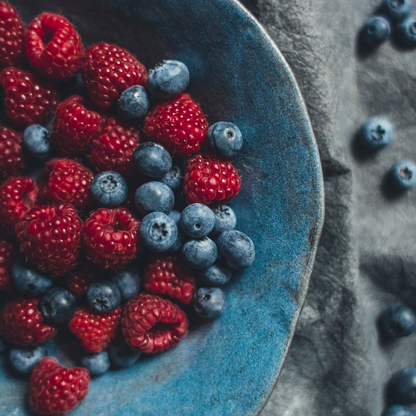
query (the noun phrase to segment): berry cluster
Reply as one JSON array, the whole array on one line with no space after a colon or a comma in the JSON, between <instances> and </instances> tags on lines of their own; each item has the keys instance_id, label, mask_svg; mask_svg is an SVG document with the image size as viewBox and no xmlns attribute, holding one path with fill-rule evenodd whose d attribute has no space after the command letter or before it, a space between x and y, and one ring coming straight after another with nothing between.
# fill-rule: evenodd
<instances>
[{"instance_id":1,"label":"berry cluster","mask_svg":"<svg viewBox=\"0 0 416 416\"><path fill-rule=\"evenodd\" d=\"M369 48L374 48L384 43L391 34L393 29L397 30L398 37L404 46L410 48L416 47L416 19L410 16L413 8L412 0L384 0L381 9L382 13L368 19L362 29L360 34L362 42Z\"/></svg>"},{"instance_id":2,"label":"berry cluster","mask_svg":"<svg viewBox=\"0 0 416 416\"><path fill-rule=\"evenodd\" d=\"M217 122L210 127L199 105L185 92L191 77L185 63L174 60L165 61L147 74L146 67L124 48L102 42L84 49L80 35L65 17L43 12L25 28L16 10L8 3L0 2L0 81L4 91L5 108L12 127L0 126L0 231L0 289L10 298L0 313L0 350L9 349L10 364L19 372L30 374L30 403L37 413L62 415L77 406L87 395L91 375L98 375L108 370L111 362L117 366L133 365L142 353L159 353L180 343L188 331L188 314L194 312L198 319L216 319L225 311L226 299L221 286L229 282L233 270L244 269L253 263L255 255L254 244L248 236L236 229L237 217L228 203L240 191L241 179L231 160L242 148L243 140L239 127L229 122ZM78 368L66 369L50 356L44 344L66 326L85 351ZM85 87L59 103L64 81L66 86L80 76Z\"/></svg>"}]
</instances>

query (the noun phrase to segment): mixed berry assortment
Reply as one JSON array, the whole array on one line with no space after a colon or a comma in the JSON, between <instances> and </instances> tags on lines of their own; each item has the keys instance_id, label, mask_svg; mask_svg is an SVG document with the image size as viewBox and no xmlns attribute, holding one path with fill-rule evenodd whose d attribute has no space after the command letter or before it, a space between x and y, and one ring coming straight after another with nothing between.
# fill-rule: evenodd
<instances>
[{"instance_id":1,"label":"mixed berry assortment","mask_svg":"<svg viewBox=\"0 0 416 416\"><path fill-rule=\"evenodd\" d=\"M4 93L5 110L12 126L0 126L0 288L7 300L0 313L0 352L7 349L11 366L21 374L31 374L30 403L35 411L44 414L65 414L88 395L90 376L105 373L112 364L122 367L134 364L142 353L159 353L176 345L187 335L190 313L204 319L217 319L227 306L222 286L229 282L233 271L248 267L253 263L255 254L253 242L246 234L236 230L237 217L228 203L240 191L241 181L238 171L229 159L241 150L244 141L238 127L229 122L215 123L210 127L199 105L185 91L191 78L188 69L181 61L169 60L149 71L130 53L121 47L102 42L84 49L80 35L65 17L48 13L41 13L25 28L18 13L9 3L0 2L0 80ZM67 369L50 356L44 342L54 337L65 326L86 350L78 368Z\"/></svg>"},{"instance_id":2,"label":"mixed berry assortment","mask_svg":"<svg viewBox=\"0 0 416 416\"><path fill-rule=\"evenodd\" d=\"M367 20L361 32L361 39L364 44L371 48L375 48L385 42L392 32L392 28L395 28L398 37L404 46L411 48L416 47L416 19L410 16L412 12L413 8L412 0L384 0L380 9L382 13Z\"/></svg>"}]
</instances>

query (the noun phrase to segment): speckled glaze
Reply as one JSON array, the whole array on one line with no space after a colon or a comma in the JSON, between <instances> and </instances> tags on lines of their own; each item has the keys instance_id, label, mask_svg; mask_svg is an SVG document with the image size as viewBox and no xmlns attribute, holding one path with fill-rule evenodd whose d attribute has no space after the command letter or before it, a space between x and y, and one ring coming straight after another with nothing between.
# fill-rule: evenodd
<instances>
[{"instance_id":1,"label":"speckled glaze","mask_svg":"<svg viewBox=\"0 0 416 416\"><path fill-rule=\"evenodd\" d=\"M230 204L237 214L237 228L251 237L256 247L256 260L251 268L236 273L224 288L227 298L227 308L219 320L203 322L192 320L188 335L179 346L158 355L143 355L133 367L111 371L91 381L89 396L70 415L139 416L226 416L255 415L260 411L276 381L293 334L306 293L323 221L323 182L317 148L304 104L292 74L281 54L265 32L240 4L233 0L73 0L69 1L45 0L13 0L14 4L27 23L42 10L61 13L77 26L86 46L102 40L118 44L135 54L149 69L164 59L179 59L190 68L191 79L188 91L201 105L211 124L220 120L230 121L239 126L244 137L244 147L236 161L244 183L241 192ZM12 376L5 368L5 358L3 354L0 359L0 415L30 415L27 404L28 383ZM71 344L67 333L64 341L50 342L52 349L61 343L61 348L57 354L62 363L68 365L80 365L79 348Z\"/></svg>"}]
</instances>

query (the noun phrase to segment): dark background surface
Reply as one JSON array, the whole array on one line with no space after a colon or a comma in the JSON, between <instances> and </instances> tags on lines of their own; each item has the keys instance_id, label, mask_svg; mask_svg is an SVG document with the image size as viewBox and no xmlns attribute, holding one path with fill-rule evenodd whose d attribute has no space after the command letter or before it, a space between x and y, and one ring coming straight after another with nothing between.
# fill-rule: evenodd
<instances>
[{"instance_id":1,"label":"dark background surface","mask_svg":"<svg viewBox=\"0 0 416 416\"><path fill-rule=\"evenodd\" d=\"M259 19L282 52L294 72L307 106L320 151L325 181L326 201L326 219L307 298L296 332L279 380L260 416L355 416L380 415L386 406L385 385L393 373L407 366L416 366L416 335L387 344L380 337L375 324L377 317L388 305L400 301L416 309L416 204L416 191L398 195L386 184L385 175L394 163L405 158L416 160L416 51L403 49L395 36L372 53L364 50L357 41L359 31L366 19L380 7L380 1L366 0L242 0L243 4ZM390 146L376 154L368 154L356 144L355 138L360 127L371 115L386 115L395 124L395 140Z\"/></svg>"}]
</instances>

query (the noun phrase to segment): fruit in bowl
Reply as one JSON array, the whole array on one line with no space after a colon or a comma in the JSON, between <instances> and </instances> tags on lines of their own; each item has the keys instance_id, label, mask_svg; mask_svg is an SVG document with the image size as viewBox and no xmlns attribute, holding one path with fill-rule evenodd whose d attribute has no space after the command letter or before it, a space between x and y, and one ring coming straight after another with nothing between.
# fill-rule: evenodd
<instances>
[{"instance_id":1,"label":"fruit in bowl","mask_svg":"<svg viewBox=\"0 0 416 416\"><path fill-rule=\"evenodd\" d=\"M86 49L103 41L124 49L147 68L154 68L164 60L179 60L189 68L190 82L185 92L206 113L207 127L224 120L238 126L244 138L244 145L232 162L242 180L238 195L228 203L238 219L237 228L256 242L256 263L244 272L237 271L223 289L227 301L225 312L215 321L202 321L193 314L193 308L163 294L155 295L170 301L189 316L188 334L176 346L157 354L138 353L119 338L110 340L108 355L119 366L138 360L134 365L109 371L89 383L89 393L72 414L132 414L139 409L150 414L172 413L172 409L181 409L182 414L195 414L202 408L213 414L251 414L265 398L280 368L304 295L322 220L321 180L316 148L304 108L290 72L254 21L235 2L227 1L222 4L210 1L203 6L192 2L173 3L162 1L154 8L142 1L113 3L101 1L88 4L77 0L70 6L59 4L62 15L77 28ZM84 144L92 150L76 160L96 175L98 170L120 174L128 185L128 195L122 207L100 207L94 199L76 212L84 223L99 209L128 209L141 224L145 215L136 211L133 190L148 182L177 182L187 169L177 147L175 164L164 179L139 177L132 152L138 145L149 140L145 132L129 129L131 122L117 112L117 100L112 101L109 110L93 107L93 92L83 105L86 110L105 115L90 143ZM86 271L95 269L84 255L85 245L81 242L77 267L63 277L53 278L53 284L75 288L80 304L87 305L86 294L93 281L110 281L118 271L100 270L91 277ZM47 342L48 354L57 356L59 364L67 368L81 367L78 353L85 349L77 335L61 329L52 340ZM6 373L0 376L4 395L1 400L3 408L24 414L24 396L28 394L23 384ZM58 13L57 4L48 0L33 5L17 0L15 5L27 23L44 11ZM88 97L88 90L76 80L59 81L60 103L74 95ZM235 51L244 45L258 58L255 70L242 66ZM227 270L216 265L208 272L198 271L196 279L203 275L215 282L227 282ZM177 188L173 192L178 206L169 215L176 227L185 204ZM26 172L38 181L42 189L50 189L50 179L39 178L34 165L29 163ZM150 260L148 249L135 246L139 268ZM214 22L227 22L227 38L210 24ZM214 20L203 18L208 27L202 30L196 24L209 9ZM68 151L84 145L83 137L68 144ZM205 52L196 45L206 44L203 39L207 34L212 46ZM195 19L182 19L185 3ZM157 143L166 149L170 142L160 135ZM185 244L187 237L178 233L175 245ZM202 148L206 165L216 164ZM127 249L118 256L121 263L131 254ZM210 191L194 194L202 199L215 194ZM241 42L243 26L252 36ZM193 288L190 284L182 294L187 300ZM117 180L109 179L110 189L117 189ZM202 379L206 395L199 395ZM54 120L45 120L45 126L54 126ZM129 236L132 230L128 229L117 230ZM142 270L141 290L146 292ZM245 388L229 388L229 382ZM171 282L173 294L176 289L174 278ZM11 387L19 394L7 394ZM216 237L207 236L216 246ZM91 256L101 254L91 248ZM65 155L54 153L54 158L61 158ZM238 26L237 22L245 22L249 25ZM138 122L144 126L146 116ZM167 330L175 331L169 322ZM160 345L155 337L152 345ZM102 227L103 216L97 224ZM250 80L243 74L252 74Z\"/></svg>"},{"instance_id":2,"label":"fruit in bowl","mask_svg":"<svg viewBox=\"0 0 416 416\"><path fill-rule=\"evenodd\" d=\"M227 205L239 191L242 183L238 171L229 159L241 150L244 141L241 132L232 122L217 122L210 127L200 107L185 91L191 75L185 63L175 60L164 61L147 75L145 66L120 46L102 42L91 46L85 50L80 35L66 18L50 13L42 13L33 20L22 35L29 63L38 75L9 65L0 73L9 109L8 115L11 121L24 127L23 152L7 152L3 161L6 183L14 181L16 185L26 181L33 189L28 207L26 186L13 197L5 190L0 201L3 207L1 227L8 230L10 242L17 243L24 256L14 262L11 270L13 290L0 314L0 335L17 349L21 345L31 348L24 353L12 349L11 362L19 372L31 373L30 403L35 411L44 414L64 414L76 407L89 394L90 370L83 368L65 368L54 358L48 357L43 342L52 338L67 325L86 351L81 362L95 374L104 374L114 356L102 355L112 342L126 342L113 363L125 362L131 354L128 348L144 353L160 353L178 345L188 332L190 314L209 320L219 318L226 309L226 297L221 288L221 278L207 287L214 279L199 280L197 271L209 277L212 266L229 276L223 283L229 281L233 271L251 266L255 257L254 243L246 234L236 230L237 216ZM24 91L29 82L65 81L79 73L82 77L88 96L72 95L57 106L51 131L36 123L31 114L42 114L44 103L34 101L30 106L15 103L16 92L21 92L20 100L25 100ZM161 181L183 157L187 157L182 189L188 204L175 220L169 215L184 197L176 192L179 185ZM39 187L15 168L30 155L44 166ZM117 271L140 274L141 265L132 263L145 248L155 254L147 253L142 292L133 279L115 280ZM83 298L70 282L65 288L57 286L61 281L85 276L85 271L92 273ZM0 143L6 148L10 142L17 147L21 140L18 131L11 131ZM136 211L123 205L133 192ZM10 4L0 3L4 11L17 16L17 12ZM74 272L86 257L83 274ZM51 389L55 377L63 379ZM180 304L194 306L185 312ZM5 28L9 22L5 17L0 23ZM13 204L21 204L18 215ZM60 84L54 84L57 98ZM55 102L48 112L55 112Z\"/></svg>"}]
</instances>

